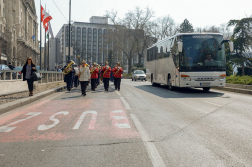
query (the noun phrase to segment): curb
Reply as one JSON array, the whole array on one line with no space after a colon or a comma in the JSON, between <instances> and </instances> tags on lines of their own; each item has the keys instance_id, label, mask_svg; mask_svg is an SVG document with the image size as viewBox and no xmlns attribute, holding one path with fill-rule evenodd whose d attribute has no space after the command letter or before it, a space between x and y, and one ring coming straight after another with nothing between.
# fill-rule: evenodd
<instances>
[{"instance_id":1,"label":"curb","mask_svg":"<svg viewBox=\"0 0 252 167\"><path fill-rule=\"evenodd\" d=\"M1 92L0 97L2 96L6 96L16 94L18 93L29 92L28 88L27 90L16 91L8 93L2 93Z\"/></svg>"},{"instance_id":2,"label":"curb","mask_svg":"<svg viewBox=\"0 0 252 167\"><path fill-rule=\"evenodd\" d=\"M66 87L67 86L62 86L60 87L54 88L37 94L33 96L24 98L24 99L15 100L15 101L0 105L0 114L2 114L12 110L23 106L29 104L45 97L52 94L60 91L61 90L65 89Z\"/></svg>"},{"instance_id":3,"label":"curb","mask_svg":"<svg viewBox=\"0 0 252 167\"><path fill-rule=\"evenodd\" d=\"M226 91L233 92L237 93L246 94L252 95L252 90L246 89L235 88L229 87L214 87L213 89L221 90Z\"/></svg>"}]
</instances>

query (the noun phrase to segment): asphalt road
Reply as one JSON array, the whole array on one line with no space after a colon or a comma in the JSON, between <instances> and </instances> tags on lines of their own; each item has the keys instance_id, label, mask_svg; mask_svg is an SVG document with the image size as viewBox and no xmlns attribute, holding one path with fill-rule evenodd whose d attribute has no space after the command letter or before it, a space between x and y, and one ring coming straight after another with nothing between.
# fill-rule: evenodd
<instances>
[{"instance_id":1,"label":"asphalt road","mask_svg":"<svg viewBox=\"0 0 252 167\"><path fill-rule=\"evenodd\" d=\"M115 91L112 85L108 93L103 91L103 85L99 86L96 92L91 92L89 85L86 97L80 96L80 87L69 92L59 92L31 104L4 114L0 115L0 166L101 166L139 166L143 167L154 166L214 166L252 166L252 96L215 90L206 93L199 89L181 89L174 91L167 90L165 86L153 87L149 82L141 81L134 81L123 79L120 92Z\"/></svg>"}]
</instances>

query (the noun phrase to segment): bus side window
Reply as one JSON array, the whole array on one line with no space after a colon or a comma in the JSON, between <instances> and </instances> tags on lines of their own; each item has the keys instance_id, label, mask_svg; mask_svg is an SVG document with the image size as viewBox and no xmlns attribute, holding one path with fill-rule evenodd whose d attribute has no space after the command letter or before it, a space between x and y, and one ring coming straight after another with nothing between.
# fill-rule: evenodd
<instances>
[{"instance_id":1,"label":"bus side window","mask_svg":"<svg viewBox=\"0 0 252 167\"><path fill-rule=\"evenodd\" d=\"M158 48L156 46L154 49L154 60L158 60L157 59Z\"/></svg>"},{"instance_id":2,"label":"bus side window","mask_svg":"<svg viewBox=\"0 0 252 167\"><path fill-rule=\"evenodd\" d=\"M175 66L178 68L179 66L179 54L177 46L177 40L175 39L173 43L173 45L171 49L172 54Z\"/></svg>"},{"instance_id":3,"label":"bus side window","mask_svg":"<svg viewBox=\"0 0 252 167\"><path fill-rule=\"evenodd\" d=\"M164 57L169 57L170 55L170 50L168 50L167 46L164 54Z\"/></svg>"},{"instance_id":4,"label":"bus side window","mask_svg":"<svg viewBox=\"0 0 252 167\"><path fill-rule=\"evenodd\" d=\"M149 61L149 50L147 50L147 61Z\"/></svg>"},{"instance_id":5,"label":"bus side window","mask_svg":"<svg viewBox=\"0 0 252 167\"><path fill-rule=\"evenodd\" d=\"M154 59L153 56L154 58L153 53L153 48L151 48L150 53L150 61L151 61Z\"/></svg>"},{"instance_id":6,"label":"bus side window","mask_svg":"<svg viewBox=\"0 0 252 167\"><path fill-rule=\"evenodd\" d=\"M164 57L163 46L161 46L160 51L160 55L159 59L165 58Z\"/></svg>"}]
</instances>

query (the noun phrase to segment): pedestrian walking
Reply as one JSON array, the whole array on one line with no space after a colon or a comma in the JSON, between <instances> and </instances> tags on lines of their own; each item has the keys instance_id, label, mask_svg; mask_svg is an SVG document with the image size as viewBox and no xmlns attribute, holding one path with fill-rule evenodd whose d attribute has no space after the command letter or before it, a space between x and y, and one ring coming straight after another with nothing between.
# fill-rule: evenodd
<instances>
[{"instance_id":1,"label":"pedestrian walking","mask_svg":"<svg viewBox=\"0 0 252 167\"><path fill-rule=\"evenodd\" d=\"M111 70L110 77L110 81L113 82L114 82L113 72Z\"/></svg>"},{"instance_id":2,"label":"pedestrian walking","mask_svg":"<svg viewBox=\"0 0 252 167\"><path fill-rule=\"evenodd\" d=\"M94 61L93 66L94 67L90 68L91 80L91 90L94 91L95 91L96 85L96 81L98 77L98 68L96 67L97 65Z\"/></svg>"},{"instance_id":3,"label":"pedestrian walking","mask_svg":"<svg viewBox=\"0 0 252 167\"><path fill-rule=\"evenodd\" d=\"M84 59L82 62L81 68L80 66L79 71L79 79L81 86L82 96L86 96L86 88L88 84L88 83L90 80L90 71L88 66L86 66L86 63Z\"/></svg>"},{"instance_id":4,"label":"pedestrian walking","mask_svg":"<svg viewBox=\"0 0 252 167\"><path fill-rule=\"evenodd\" d=\"M66 82L67 86L67 90L70 91L71 91L72 88L73 76L75 73L75 71L73 67L71 65L68 70L66 67L67 67L66 65L63 69L63 73L64 71L68 71L67 72L64 77L64 82ZM70 61L68 61L68 66L70 63Z\"/></svg>"},{"instance_id":5,"label":"pedestrian walking","mask_svg":"<svg viewBox=\"0 0 252 167\"><path fill-rule=\"evenodd\" d=\"M121 79L123 71L122 67L120 67L120 63L118 61L117 66L118 67L116 67L112 70L114 74L115 88L116 90L120 91L120 87Z\"/></svg>"},{"instance_id":6,"label":"pedestrian walking","mask_svg":"<svg viewBox=\"0 0 252 167\"><path fill-rule=\"evenodd\" d=\"M98 63L98 68L97 66L98 70L98 77L96 83L96 89L99 84L100 86L100 81L101 69L100 65Z\"/></svg>"},{"instance_id":7,"label":"pedestrian walking","mask_svg":"<svg viewBox=\"0 0 252 167\"><path fill-rule=\"evenodd\" d=\"M29 96L33 96L33 84L34 82L32 78L32 73L37 71L36 68L35 64L33 62L31 57L28 57L26 62L22 69L21 73L23 73L23 81L25 81L26 79L28 86L29 92Z\"/></svg>"},{"instance_id":8,"label":"pedestrian walking","mask_svg":"<svg viewBox=\"0 0 252 167\"><path fill-rule=\"evenodd\" d=\"M79 69L78 71L79 68L77 68L79 67L75 68L74 83L74 87L76 87L76 89L79 85L79 77L78 73Z\"/></svg>"},{"instance_id":9,"label":"pedestrian walking","mask_svg":"<svg viewBox=\"0 0 252 167\"><path fill-rule=\"evenodd\" d=\"M105 91L108 91L109 87L109 82L111 70L111 67L109 67L108 62L106 62L104 67L103 68L102 72L103 70L103 79L104 87Z\"/></svg>"}]
</instances>

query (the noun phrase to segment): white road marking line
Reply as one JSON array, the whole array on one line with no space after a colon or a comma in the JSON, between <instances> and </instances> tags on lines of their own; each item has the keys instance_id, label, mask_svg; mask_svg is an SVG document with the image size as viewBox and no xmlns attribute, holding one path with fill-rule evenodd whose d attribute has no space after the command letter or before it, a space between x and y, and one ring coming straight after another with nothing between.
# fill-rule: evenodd
<instances>
[{"instance_id":1,"label":"white road marking line","mask_svg":"<svg viewBox=\"0 0 252 167\"><path fill-rule=\"evenodd\" d=\"M129 105L123 97L120 97L123 103L127 110L130 110L131 109Z\"/></svg>"},{"instance_id":2,"label":"white road marking line","mask_svg":"<svg viewBox=\"0 0 252 167\"><path fill-rule=\"evenodd\" d=\"M139 120L135 114L130 114L131 117L140 134L142 141L143 141L146 148L148 152L150 158L154 167L165 167L165 165L155 146L153 142L150 142L150 140L149 136L143 127Z\"/></svg>"},{"instance_id":3,"label":"white road marking line","mask_svg":"<svg viewBox=\"0 0 252 167\"><path fill-rule=\"evenodd\" d=\"M206 101L203 101L203 102L214 105L220 107L222 107L222 105L217 104Z\"/></svg>"},{"instance_id":4,"label":"white road marking line","mask_svg":"<svg viewBox=\"0 0 252 167\"><path fill-rule=\"evenodd\" d=\"M117 90L116 92L120 97L121 95Z\"/></svg>"}]
</instances>

